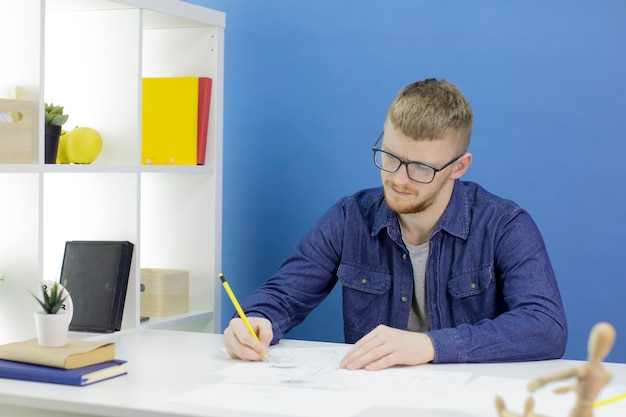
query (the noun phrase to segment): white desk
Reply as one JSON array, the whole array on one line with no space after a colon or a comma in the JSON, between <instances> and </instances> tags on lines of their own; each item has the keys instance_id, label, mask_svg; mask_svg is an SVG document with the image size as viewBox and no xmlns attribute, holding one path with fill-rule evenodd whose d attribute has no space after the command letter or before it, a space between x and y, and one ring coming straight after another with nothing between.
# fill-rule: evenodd
<instances>
[{"instance_id":1,"label":"white desk","mask_svg":"<svg viewBox=\"0 0 626 417\"><path fill-rule=\"evenodd\" d=\"M242 362L229 360L221 350L224 336L212 334L144 329L133 330L97 337L116 342L118 358L127 360L128 375L84 387L78 387L0 379L0 416L45 416L49 417L86 416L144 417L175 416L215 416L234 417L267 416L263 411L253 412L234 409L218 409L209 405L204 406L172 401L174 397L199 389L225 378L213 373ZM418 368L438 371L457 372L468 372L475 376L531 379L562 369L582 364L575 361L543 361L526 363L492 364L424 365ZM500 393L497 388L492 391L483 393L489 404L460 404L452 406L456 401L454 389L447 393L446 411L417 409L405 404L397 408L388 405L371 407L356 414L360 417L365 416L457 416L496 417L493 398ZM605 364L613 375L611 386L626 387L626 364ZM290 347L320 347L337 345L325 343L284 340L280 345ZM617 406L626 411L626 399ZM477 410L490 410L485 414L477 414ZM511 410L520 413L521 409L514 408L509 404ZM379 395L384 396L384 387L380 387ZM610 415L597 411L596 416ZM450 407L458 408L458 412L452 411Z\"/></svg>"}]
</instances>

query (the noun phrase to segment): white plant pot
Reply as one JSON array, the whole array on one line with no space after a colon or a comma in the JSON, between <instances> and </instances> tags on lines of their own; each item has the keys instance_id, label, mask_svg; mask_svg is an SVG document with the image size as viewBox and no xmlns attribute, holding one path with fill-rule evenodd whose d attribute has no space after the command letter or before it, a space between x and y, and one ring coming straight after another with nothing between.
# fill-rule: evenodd
<instances>
[{"instance_id":1,"label":"white plant pot","mask_svg":"<svg viewBox=\"0 0 626 417\"><path fill-rule=\"evenodd\" d=\"M46 314L43 310L37 311L34 314L38 343L40 346L53 347L61 347L66 345L69 331L69 326L73 316L73 304L72 299L68 291L60 284L53 281L46 280L41 283L46 287L46 291L50 294L50 288L57 283L60 293L65 293L66 298L60 310L55 314Z\"/></svg>"},{"instance_id":2,"label":"white plant pot","mask_svg":"<svg viewBox=\"0 0 626 417\"><path fill-rule=\"evenodd\" d=\"M65 311L61 311L56 314L48 314L43 311L38 311L34 313L37 337L39 346L52 347L61 347L66 345L68 336L70 320L72 315Z\"/></svg>"}]
</instances>

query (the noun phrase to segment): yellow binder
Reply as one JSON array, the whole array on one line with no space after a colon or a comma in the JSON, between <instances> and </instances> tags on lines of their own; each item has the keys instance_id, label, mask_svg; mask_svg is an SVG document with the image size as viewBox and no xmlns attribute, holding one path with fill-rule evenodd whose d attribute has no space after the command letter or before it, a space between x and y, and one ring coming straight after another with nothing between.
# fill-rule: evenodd
<instances>
[{"instance_id":1,"label":"yellow binder","mask_svg":"<svg viewBox=\"0 0 626 417\"><path fill-rule=\"evenodd\" d=\"M196 165L197 159L198 93L199 86L198 77L143 78L142 107L142 164L159 165Z\"/></svg>"}]
</instances>

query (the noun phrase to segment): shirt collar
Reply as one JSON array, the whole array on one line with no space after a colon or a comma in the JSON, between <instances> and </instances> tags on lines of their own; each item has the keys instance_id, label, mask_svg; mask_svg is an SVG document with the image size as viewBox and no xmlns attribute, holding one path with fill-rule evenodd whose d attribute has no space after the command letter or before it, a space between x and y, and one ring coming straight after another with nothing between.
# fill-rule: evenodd
<instances>
[{"instance_id":1,"label":"shirt collar","mask_svg":"<svg viewBox=\"0 0 626 417\"><path fill-rule=\"evenodd\" d=\"M450 234L465 240L468 238L469 232L469 214L470 200L463 182L459 180L455 180L453 191L447 207L443 214L438 227L434 231L444 230Z\"/></svg>"},{"instance_id":2,"label":"shirt collar","mask_svg":"<svg viewBox=\"0 0 626 417\"><path fill-rule=\"evenodd\" d=\"M461 181L455 180L453 191L447 207L443 214L439 224L433 233L437 233L440 230L444 230L450 234L463 239L467 239L469 232L469 198ZM400 234L398 219L397 214L388 207L384 198L384 194L381 187L381 201L377 211L372 230L372 236L377 235L382 228L387 228L390 237L395 240Z\"/></svg>"},{"instance_id":3,"label":"shirt collar","mask_svg":"<svg viewBox=\"0 0 626 417\"><path fill-rule=\"evenodd\" d=\"M375 216L372 231L372 236L377 235L383 228L387 228L390 236L395 240L400 233L397 214L387 206L384 196L384 190L381 186L380 191L380 203Z\"/></svg>"}]
</instances>

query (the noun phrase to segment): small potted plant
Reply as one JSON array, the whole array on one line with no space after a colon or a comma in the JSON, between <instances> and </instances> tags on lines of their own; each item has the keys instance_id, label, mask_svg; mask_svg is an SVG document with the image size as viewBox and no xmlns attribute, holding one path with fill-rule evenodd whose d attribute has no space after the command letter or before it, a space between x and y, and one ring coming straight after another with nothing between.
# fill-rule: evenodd
<instances>
[{"instance_id":1,"label":"small potted plant","mask_svg":"<svg viewBox=\"0 0 626 417\"><path fill-rule=\"evenodd\" d=\"M63 114L64 110L64 107L45 103L44 107L45 113L45 163L50 164L56 163L59 142L59 138L61 134L62 126L68 119L69 115Z\"/></svg>"},{"instance_id":2,"label":"small potted plant","mask_svg":"<svg viewBox=\"0 0 626 417\"><path fill-rule=\"evenodd\" d=\"M65 304L69 294L66 289L57 282L51 283L47 281L41 284L41 289L42 297L40 298L31 293L43 309L34 313L38 342L40 346L56 347L63 346L67 343L67 338L69 329L69 325L72 317L65 309Z\"/></svg>"}]
</instances>

